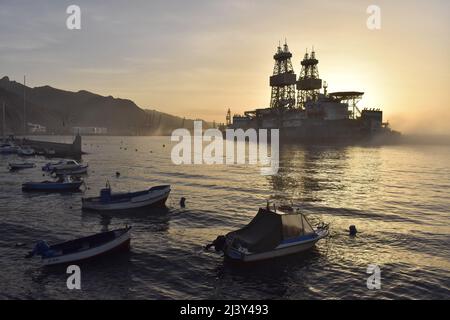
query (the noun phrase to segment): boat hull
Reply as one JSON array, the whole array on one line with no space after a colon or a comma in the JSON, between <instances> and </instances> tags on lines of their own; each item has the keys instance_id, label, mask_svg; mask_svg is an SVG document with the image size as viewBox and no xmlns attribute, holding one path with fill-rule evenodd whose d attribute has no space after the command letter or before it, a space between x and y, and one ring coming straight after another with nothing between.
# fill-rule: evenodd
<instances>
[{"instance_id":1,"label":"boat hull","mask_svg":"<svg viewBox=\"0 0 450 320\"><path fill-rule=\"evenodd\" d=\"M15 154L17 153L17 149L13 148L1 148L0 150L0 154L6 155L11 154Z\"/></svg>"},{"instance_id":2,"label":"boat hull","mask_svg":"<svg viewBox=\"0 0 450 320\"><path fill-rule=\"evenodd\" d=\"M294 254L302 252L309 250L314 247L317 242L321 239L326 237L328 234L328 230L321 230L317 232L317 236L307 241L297 242L288 243L279 245L274 249L269 251L258 253L244 253L228 246L225 250L225 256L230 259L235 261L248 262L252 262L266 260Z\"/></svg>"},{"instance_id":3,"label":"boat hull","mask_svg":"<svg viewBox=\"0 0 450 320\"><path fill-rule=\"evenodd\" d=\"M137 210L153 208L164 207L167 199L170 193L170 187L166 190L162 191L155 194L150 194L146 196L138 197L131 199L128 201L105 203L103 203L96 198L91 198L83 199L82 204L82 209L86 211L114 212L120 212L128 210Z\"/></svg>"},{"instance_id":4,"label":"boat hull","mask_svg":"<svg viewBox=\"0 0 450 320\"><path fill-rule=\"evenodd\" d=\"M19 149L17 152L18 155L21 156L25 157L29 156L33 156L35 155L35 151L31 149Z\"/></svg>"},{"instance_id":5,"label":"boat hull","mask_svg":"<svg viewBox=\"0 0 450 320\"><path fill-rule=\"evenodd\" d=\"M76 169L57 169L53 171L55 174L60 175L76 175L87 174L88 168L88 166L84 166Z\"/></svg>"},{"instance_id":6,"label":"boat hull","mask_svg":"<svg viewBox=\"0 0 450 320\"><path fill-rule=\"evenodd\" d=\"M93 259L120 251L125 251L130 249L131 236L129 230L122 235L111 241L100 246L87 250L61 256L46 258L42 258L42 263L46 266L58 265L89 260Z\"/></svg>"},{"instance_id":7,"label":"boat hull","mask_svg":"<svg viewBox=\"0 0 450 320\"><path fill-rule=\"evenodd\" d=\"M33 168L36 166L33 164L9 164L9 170L13 171L25 169Z\"/></svg>"},{"instance_id":8,"label":"boat hull","mask_svg":"<svg viewBox=\"0 0 450 320\"><path fill-rule=\"evenodd\" d=\"M22 186L22 191L29 192L69 192L78 191L80 188L83 182L74 182L70 183L63 183L65 184L59 183L24 183Z\"/></svg>"}]
</instances>

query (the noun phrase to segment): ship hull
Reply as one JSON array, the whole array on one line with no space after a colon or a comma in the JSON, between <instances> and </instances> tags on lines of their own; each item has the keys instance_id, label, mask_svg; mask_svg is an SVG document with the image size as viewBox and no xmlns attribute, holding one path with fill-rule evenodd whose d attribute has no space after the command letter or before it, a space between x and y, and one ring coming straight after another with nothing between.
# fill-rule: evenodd
<instances>
[{"instance_id":1,"label":"ship hull","mask_svg":"<svg viewBox=\"0 0 450 320\"><path fill-rule=\"evenodd\" d=\"M395 143L399 141L400 134L387 128L379 128L374 130L364 127L360 121L351 119L333 120L311 119L296 120L295 125L279 125L277 126L272 123L271 125L264 125L264 120L261 125L252 127L245 127L239 128L245 130L250 128L257 129L279 129L280 142L285 143L314 144L327 144L334 143L357 144L365 143L378 144L388 144ZM233 127L230 129L238 129L238 127ZM270 133L268 137L270 140Z\"/></svg>"}]
</instances>

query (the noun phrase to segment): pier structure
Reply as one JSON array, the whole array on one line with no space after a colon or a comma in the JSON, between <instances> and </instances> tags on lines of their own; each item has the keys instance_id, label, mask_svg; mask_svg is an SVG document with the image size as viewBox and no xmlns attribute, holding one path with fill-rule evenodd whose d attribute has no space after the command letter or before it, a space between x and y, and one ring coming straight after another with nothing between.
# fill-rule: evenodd
<instances>
[{"instance_id":1,"label":"pier structure","mask_svg":"<svg viewBox=\"0 0 450 320\"><path fill-rule=\"evenodd\" d=\"M81 135L77 134L74 139L73 143L66 143L46 141L42 141L27 139L26 138L20 139L16 139L15 142L17 145L24 146L28 146L34 149L37 153L42 153L48 156L59 157L64 157L77 159L81 159L82 153L82 140Z\"/></svg>"}]
</instances>

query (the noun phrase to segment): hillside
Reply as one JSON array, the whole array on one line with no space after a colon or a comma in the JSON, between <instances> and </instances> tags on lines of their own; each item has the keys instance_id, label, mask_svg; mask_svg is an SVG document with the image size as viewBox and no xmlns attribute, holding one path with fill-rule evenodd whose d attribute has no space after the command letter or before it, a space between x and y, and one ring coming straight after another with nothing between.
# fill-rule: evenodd
<instances>
[{"instance_id":1,"label":"hillside","mask_svg":"<svg viewBox=\"0 0 450 320\"><path fill-rule=\"evenodd\" d=\"M33 88L25 87L26 105L26 122L36 123L47 127L47 133L60 134L70 133L73 127L106 127L109 134L120 135L169 135L173 130L182 126L190 129L193 125L193 120L187 120L154 110L145 110L136 105L133 101L125 99L115 98L111 96L103 96L83 90L76 92L62 90L47 86ZM0 103L4 101L6 105L6 122L7 131L17 133L23 133L23 98L24 86L18 82L12 81L7 77L3 77L0 81Z\"/></svg>"}]
</instances>

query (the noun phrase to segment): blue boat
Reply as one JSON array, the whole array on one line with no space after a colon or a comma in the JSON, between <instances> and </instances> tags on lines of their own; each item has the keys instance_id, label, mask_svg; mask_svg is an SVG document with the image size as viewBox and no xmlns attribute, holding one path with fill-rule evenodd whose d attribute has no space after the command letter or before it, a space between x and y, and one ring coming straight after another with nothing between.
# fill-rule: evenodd
<instances>
[{"instance_id":1,"label":"blue boat","mask_svg":"<svg viewBox=\"0 0 450 320\"><path fill-rule=\"evenodd\" d=\"M68 176L65 177L60 177L58 180L54 181L31 182L27 182L22 185L22 191L33 191L54 192L69 192L78 191L85 181L78 179L76 180Z\"/></svg>"},{"instance_id":2,"label":"blue boat","mask_svg":"<svg viewBox=\"0 0 450 320\"><path fill-rule=\"evenodd\" d=\"M18 148L14 145L10 143L2 143L4 144L0 144L0 154L13 154L17 153Z\"/></svg>"}]
</instances>

